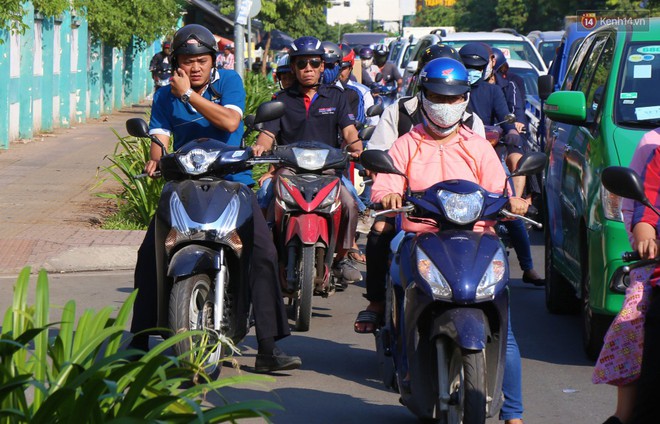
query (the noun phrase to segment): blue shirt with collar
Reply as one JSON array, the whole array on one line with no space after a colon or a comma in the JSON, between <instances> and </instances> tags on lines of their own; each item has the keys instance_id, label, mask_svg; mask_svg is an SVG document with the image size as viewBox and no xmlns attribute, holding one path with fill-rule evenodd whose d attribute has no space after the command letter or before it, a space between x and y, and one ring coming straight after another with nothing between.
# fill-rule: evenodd
<instances>
[{"instance_id":1,"label":"blue shirt with collar","mask_svg":"<svg viewBox=\"0 0 660 424\"><path fill-rule=\"evenodd\" d=\"M150 134L160 134L173 137L173 147L175 151L190 141L199 138L213 138L233 146L240 146L244 130L242 121L235 132L225 131L214 126L200 113L191 105L183 102L171 93L171 86L167 86L156 91L152 104L150 124L149 123ZM212 83L214 91L208 88L202 93L203 97L223 106L237 111L243 116L246 95L242 80L234 70L219 69L215 71ZM236 174L229 175L225 179L250 185L255 184L250 169Z\"/></svg>"},{"instance_id":2,"label":"blue shirt with collar","mask_svg":"<svg viewBox=\"0 0 660 424\"><path fill-rule=\"evenodd\" d=\"M491 125L504 120L504 118L509 112L506 100L502 88L495 84L490 84L482 79L471 86L469 104L473 112L480 117L485 125ZM503 123L502 126L507 133L510 129L515 129L515 125Z\"/></svg>"}]
</instances>

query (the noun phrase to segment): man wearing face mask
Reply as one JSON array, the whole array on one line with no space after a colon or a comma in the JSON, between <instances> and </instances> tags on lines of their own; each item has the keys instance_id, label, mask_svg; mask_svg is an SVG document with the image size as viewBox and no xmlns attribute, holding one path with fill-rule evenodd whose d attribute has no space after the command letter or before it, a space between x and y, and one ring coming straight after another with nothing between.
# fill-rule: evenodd
<instances>
[{"instance_id":1,"label":"man wearing face mask","mask_svg":"<svg viewBox=\"0 0 660 424\"><path fill-rule=\"evenodd\" d=\"M381 85L397 85L397 92L400 92L403 86L403 81L397 66L392 62L387 61L388 54L387 50L381 48L374 51L374 62L376 66L378 66L380 74L382 75Z\"/></svg>"},{"instance_id":2,"label":"man wearing face mask","mask_svg":"<svg viewBox=\"0 0 660 424\"><path fill-rule=\"evenodd\" d=\"M457 178L475 182L490 192L501 192L505 189L506 177L500 161L489 142L460 123L467 106L469 89L467 69L459 62L448 58L439 58L429 62L420 73L421 95L423 122L395 141L388 152L397 168L407 176L409 187L412 191L423 190L438 182ZM499 417L508 424L522 424L522 386L520 355L512 330L509 325L503 392L505 400ZM393 174L376 174L373 188L372 201L381 203L384 209L402 207L406 181L402 176ZM359 332L361 324L369 323L373 325L372 331L380 323L384 310L385 284L372 285L367 280L367 294L370 304L366 311L359 312L354 329ZM412 222L402 217L402 229L410 232L433 231L428 225ZM526 201L511 196L509 208L515 213L525 214L527 208ZM377 241L380 252L379 259L387 263L389 241L387 236ZM493 231L492 223L480 222L475 225L475 231ZM379 218L388 221L393 225L394 218Z\"/></svg>"},{"instance_id":3,"label":"man wearing face mask","mask_svg":"<svg viewBox=\"0 0 660 424\"><path fill-rule=\"evenodd\" d=\"M487 82L494 70L495 58L488 46L482 43L475 42L466 44L460 49L459 53L468 71L471 88L470 106L486 125L492 125L503 120L509 110L504 93L501 87ZM522 220L512 220L505 223L510 234L512 244L516 252L523 275L522 279L524 283L540 286L545 285L545 281L534 269L529 237ZM506 165L510 171L515 169L523 153L523 141L513 124L505 123L501 125L505 132L504 142L506 161ZM525 188L526 176L513 177L513 183L516 195L522 196Z\"/></svg>"},{"instance_id":4,"label":"man wearing face mask","mask_svg":"<svg viewBox=\"0 0 660 424\"><path fill-rule=\"evenodd\" d=\"M374 52L372 48L368 47L364 47L359 50L359 56L361 61L362 71L362 84L371 87L374 85L377 73L379 72L379 68L374 63Z\"/></svg>"}]
</instances>

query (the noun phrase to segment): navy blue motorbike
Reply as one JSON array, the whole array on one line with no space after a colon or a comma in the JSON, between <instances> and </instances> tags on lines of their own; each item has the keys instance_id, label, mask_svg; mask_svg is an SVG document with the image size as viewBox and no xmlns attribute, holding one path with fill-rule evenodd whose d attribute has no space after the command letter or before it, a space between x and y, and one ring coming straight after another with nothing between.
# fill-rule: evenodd
<instances>
[{"instance_id":1,"label":"navy blue motorbike","mask_svg":"<svg viewBox=\"0 0 660 424\"><path fill-rule=\"evenodd\" d=\"M149 136L146 122L138 117L126 121L127 132L132 136L149 138L161 147L163 154L159 163L160 174L166 181L156 210L155 223L157 278L157 327L171 329L164 337L185 330L201 330L208 336L183 340L173 347L177 354L201 352L208 374L217 374L224 351L217 342L227 338L237 345L249 331L250 307L248 276L253 240L252 190L244 184L225 180L226 176L249 168L264 160L254 157L250 148L231 146L215 139L203 138L192 140L173 153L167 154L163 145L155 136ZM254 129L258 123L278 118L284 113L284 105L279 102L268 102L259 106L256 116L250 115L244 119L248 129Z\"/></svg>"},{"instance_id":2,"label":"navy blue motorbike","mask_svg":"<svg viewBox=\"0 0 660 424\"><path fill-rule=\"evenodd\" d=\"M474 223L481 220L496 220L505 216L529 219L506 211L509 196L505 193L490 193L474 182L462 180L448 180L434 185L421 192L406 192L402 208L381 211L376 214L399 212L406 213L409 220L435 224L437 231L414 234L401 232L392 240L384 324L375 334L384 385L400 392L402 403L419 418L444 423L482 424L499 411L503 400L501 391L507 341L509 268L506 251L497 234L473 232ZM384 152L372 150L362 153L361 160L364 167L376 173L390 173L405 176L395 168L389 155ZM514 175L534 174L544 167L547 158L541 153L529 153L522 158Z\"/></svg>"}]
</instances>

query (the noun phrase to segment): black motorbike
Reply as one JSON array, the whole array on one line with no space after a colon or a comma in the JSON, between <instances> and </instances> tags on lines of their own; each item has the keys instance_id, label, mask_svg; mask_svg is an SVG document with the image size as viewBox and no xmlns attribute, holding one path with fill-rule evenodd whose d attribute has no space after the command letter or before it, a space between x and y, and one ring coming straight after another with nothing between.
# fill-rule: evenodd
<instances>
[{"instance_id":1,"label":"black motorbike","mask_svg":"<svg viewBox=\"0 0 660 424\"><path fill-rule=\"evenodd\" d=\"M136 137L148 137L162 148L163 155L159 162L160 174L166 181L156 210L155 227L157 274L157 326L170 329L172 333L189 330L202 330L204 335L177 343L174 348L178 356L188 352L202 352L207 373L219 371L218 363L224 356L223 339L230 339L235 345L243 339L249 330L250 305L248 271L252 254L253 220L251 201L252 191L247 185L223 179L228 175L248 169L260 160L253 157L251 148L231 146L214 139L204 138L192 140L173 153L167 155L163 144L154 136L149 136L146 122L138 117L126 122L128 133ZM278 118L284 113L284 105L278 101L261 104L255 116L246 117L246 124L250 130L259 123Z\"/></svg>"}]
</instances>

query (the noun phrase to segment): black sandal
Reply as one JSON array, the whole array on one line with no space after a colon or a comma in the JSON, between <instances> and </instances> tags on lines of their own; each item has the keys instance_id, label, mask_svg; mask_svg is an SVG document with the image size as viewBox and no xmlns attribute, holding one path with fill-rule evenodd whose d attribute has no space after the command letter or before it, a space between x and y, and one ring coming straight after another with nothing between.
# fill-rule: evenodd
<instances>
[{"instance_id":1,"label":"black sandal","mask_svg":"<svg viewBox=\"0 0 660 424\"><path fill-rule=\"evenodd\" d=\"M354 329L356 333L363 334L369 334L375 332L379 326L381 321L380 316L377 312L366 310L364 310L359 312L355 321L354 325ZM358 330L357 325L360 324L373 324L373 330L369 331L364 330Z\"/></svg>"}]
</instances>

